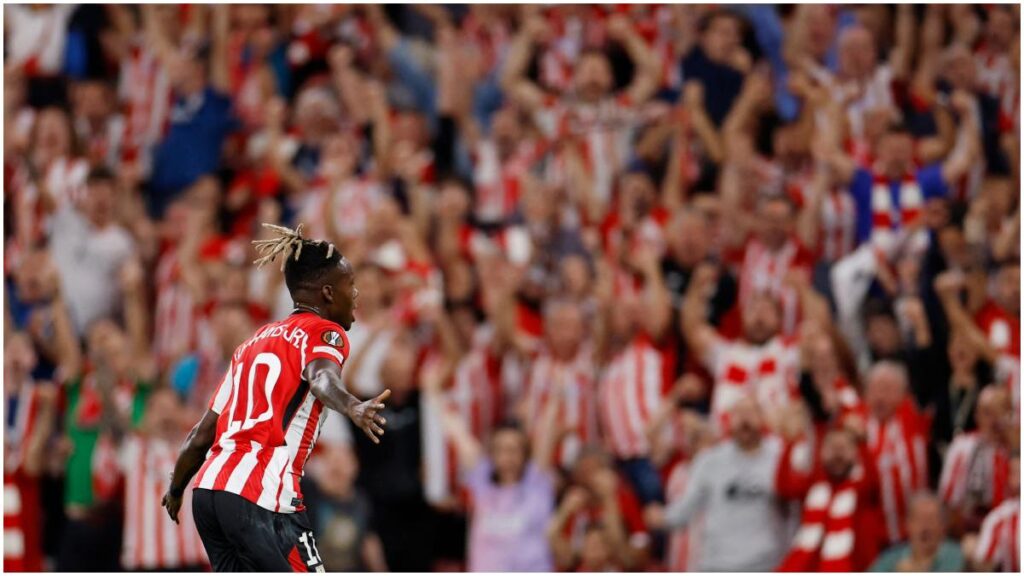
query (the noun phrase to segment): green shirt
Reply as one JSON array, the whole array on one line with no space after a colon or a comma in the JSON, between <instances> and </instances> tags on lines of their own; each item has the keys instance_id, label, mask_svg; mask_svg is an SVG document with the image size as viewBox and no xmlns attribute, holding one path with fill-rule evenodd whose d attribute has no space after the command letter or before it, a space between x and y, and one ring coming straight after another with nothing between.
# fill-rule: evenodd
<instances>
[{"instance_id":1,"label":"green shirt","mask_svg":"<svg viewBox=\"0 0 1024 576\"><path fill-rule=\"evenodd\" d=\"M79 378L69 382L67 386L67 409L65 415L65 428L72 446L72 451L67 463L66 472L64 498L65 505L78 505L89 507L94 503L92 468L93 455L100 435L99 425L81 426L78 420L78 413L82 397L83 378ZM131 420L133 428L140 424L149 390L148 382L137 381L131 401Z\"/></svg>"},{"instance_id":2,"label":"green shirt","mask_svg":"<svg viewBox=\"0 0 1024 576\"><path fill-rule=\"evenodd\" d=\"M965 562L959 544L948 540L941 544L929 572L961 572L965 570ZM901 544L891 547L879 556L870 568L870 572L895 572L900 561L910 555L910 548L908 544Z\"/></svg>"}]
</instances>

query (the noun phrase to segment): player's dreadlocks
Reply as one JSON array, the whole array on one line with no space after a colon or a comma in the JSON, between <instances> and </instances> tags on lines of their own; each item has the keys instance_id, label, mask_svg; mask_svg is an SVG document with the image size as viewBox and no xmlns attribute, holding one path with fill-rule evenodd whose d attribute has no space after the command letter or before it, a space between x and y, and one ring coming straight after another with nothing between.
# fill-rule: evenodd
<instances>
[{"instance_id":1,"label":"player's dreadlocks","mask_svg":"<svg viewBox=\"0 0 1024 576\"><path fill-rule=\"evenodd\" d=\"M262 226L276 233L278 237L252 241L260 255L254 262L258 269L282 256L281 269L285 276L285 283L291 293L300 288L318 289L317 284L325 274L338 264L342 257L331 242L320 240L311 240L302 237L303 224L299 224L294 230L289 228L264 222Z\"/></svg>"}]
</instances>

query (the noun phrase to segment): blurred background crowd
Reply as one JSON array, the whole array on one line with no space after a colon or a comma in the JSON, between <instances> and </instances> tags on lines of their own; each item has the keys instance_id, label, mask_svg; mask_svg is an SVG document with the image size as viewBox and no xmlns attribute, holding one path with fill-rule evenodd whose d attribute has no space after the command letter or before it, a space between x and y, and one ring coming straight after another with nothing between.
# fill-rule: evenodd
<instances>
[{"instance_id":1,"label":"blurred background crowd","mask_svg":"<svg viewBox=\"0 0 1024 576\"><path fill-rule=\"evenodd\" d=\"M4 6L4 568L11 570L205 569L206 559L187 513L178 527L158 508L179 444L205 409L236 345L293 309L276 266L256 270L250 241L266 235L259 223L304 224L308 237L330 239L358 269L359 304L344 378L363 399L391 388L384 439L375 447L331 413L303 481L315 542L328 570L604 571L609 570L1019 570L1020 299L1019 6L898 5L310 6L166 5Z\"/></svg>"}]
</instances>

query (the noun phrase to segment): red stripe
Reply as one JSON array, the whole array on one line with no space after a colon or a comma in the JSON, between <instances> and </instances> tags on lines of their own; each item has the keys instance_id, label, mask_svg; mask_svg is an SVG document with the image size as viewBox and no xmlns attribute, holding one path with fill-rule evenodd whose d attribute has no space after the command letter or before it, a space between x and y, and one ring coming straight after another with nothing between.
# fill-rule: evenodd
<instances>
[{"instance_id":1,"label":"red stripe","mask_svg":"<svg viewBox=\"0 0 1024 576\"><path fill-rule=\"evenodd\" d=\"M155 533L153 536L155 540L156 564L157 567L166 567L164 556L164 544L163 540L164 536L164 523L160 514L155 514L154 519L154 525ZM156 510L161 499L160 487L159 483L154 483L150 492L152 500L146 504L151 506Z\"/></svg>"},{"instance_id":2,"label":"red stripe","mask_svg":"<svg viewBox=\"0 0 1024 576\"><path fill-rule=\"evenodd\" d=\"M996 548L1000 543L1005 520L1001 520L997 523L997 527L993 531L993 535L989 547L984 556L986 561L991 561L994 557Z\"/></svg>"},{"instance_id":3,"label":"red stripe","mask_svg":"<svg viewBox=\"0 0 1024 576\"><path fill-rule=\"evenodd\" d=\"M288 556L288 560L294 572L308 572L305 563L302 559L298 549L298 544L291 549L291 550Z\"/></svg>"},{"instance_id":4,"label":"red stripe","mask_svg":"<svg viewBox=\"0 0 1024 576\"><path fill-rule=\"evenodd\" d=\"M237 466L244 455L243 451L235 449L237 450L229 454L225 463L221 469L213 484L213 490L224 490L231 474Z\"/></svg>"},{"instance_id":5,"label":"red stripe","mask_svg":"<svg viewBox=\"0 0 1024 576\"><path fill-rule=\"evenodd\" d=\"M943 499L947 504L952 502L954 490L958 483L958 479L960 478L964 464L964 458L958 451L952 464L953 466L949 480L949 481L943 494Z\"/></svg>"}]
</instances>

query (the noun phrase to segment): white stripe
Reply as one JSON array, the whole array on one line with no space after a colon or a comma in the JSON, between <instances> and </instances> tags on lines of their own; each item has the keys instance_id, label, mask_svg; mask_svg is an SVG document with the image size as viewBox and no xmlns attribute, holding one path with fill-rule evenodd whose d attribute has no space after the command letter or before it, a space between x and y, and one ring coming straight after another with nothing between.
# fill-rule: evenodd
<instances>
[{"instance_id":1,"label":"white stripe","mask_svg":"<svg viewBox=\"0 0 1024 576\"><path fill-rule=\"evenodd\" d=\"M19 529L10 529L4 528L4 558L21 558L24 554L24 537L23 532Z\"/></svg>"},{"instance_id":2,"label":"white stripe","mask_svg":"<svg viewBox=\"0 0 1024 576\"><path fill-rule=\"evenodd\" d=\"M231 380L234 367L234 363L232 361L229 365L221 384L216 393L211 410L219 415L224 409L231 394L232 388Z\"/></svg>"},{"instance_id":3,"label":"white stripe","mask_svg":"<svg viewBox=\"0 0 1024 576\"><path fill-rule=\"evenodd\" d=\"M334 357L339 363L339 364L343 364L345 360L345 356L341 352L336 349L332 347L326 346L315 346L312 350L313 353L325 353L330 355Z\"/></svg>"},{"instance_id":4,"label":"white stripe","mask_svg":"<svg viewBox=\"0 0 1024 576\"><path fill-rule=\"evenodd\" d=\"M135 472L143 475L143 497L142 524L141 528L144 536L143 541L143 548L141 552L141 568L155 568L158 561L157 555L155 533L155 524L158 520L156 515L157 507L149 505L151 496L155 490L154 480L146 471L148 461L152 459L152 452L147 450L146 457L141 463L140 469Z\"/></svg>"},{"instance_id":5,"label":"white stripe","mask_svg":"<svg viewBox=\"0 0 1024 576\"><path fill-rule=\"evenodd\" d=\"M222 450L207 467L203 474L201 483L197 487L207 489L213 489L216 479L231 453L234 451L235 445L234 440L222 439L220 443Z\"/></svg>"},{"instance_id":6,"label":"white stripe","mask_svg":"<svg viewBox=\"0 0 1024 576\"><path fill-rule=\"evenodd\" d=\"M258 463L257 456L262 446L252 440L250 443L251 451L245 453L235 468L231 473L225 486L225 490L232 493L241 495L244 487L252 471Z\"/></svg>"},{"instance_id":7,"label":"white stripe","mask_svg":"<svg viewBox=\"0 0 1024 576\"><path fill-rule=\"evenodd\" d=\"M125 486L126 493L125 498L125 509L126 523L125 521L122 555L122 565L129 570L135 568L134 561L137 552L135 548L136 539L132 536L140 529L137 525L138 511L136 510L138 494L137 483L134 477L138 468L137 458L138 440L132 437L127 443L124 449L125 462L130 464L125 468L127 472Z\"/></svg>"},{"instance_id":8,"label":"white stripe","mask_svg":"<svg viewBox=\"0 0 1024 576\"><path fill-rule=\"evenodd\" d=\"M628 358L624 364L626 374L619 391L620 395L624 395L624 405L626 416L626 445L622 447L629 452L635 452L637 447L637 434L642 434L642 430L637 430L643 425L639 405L638 390L643 386L643 382L637 382L638 369L643 369L637 363L643 359L633 350L628 350ZM627 453L620 456L629 457L636 456L636 453Z\"/></svg>"},{"instance_id":9,"label":"white stripe","mask_svg":"<svg viewBox=\"0 0 1024 576\"><path fill-rule=\"evenodd\" d=\"M5 484L4 487L3 506L5 515L18 515L21 511L21 502L20 491L16 485L12 484Z\"/></svg>"},{"instance_id":10,"label":"white stripe","mask_svg":"<svg viewBox=\"0 0 1024 576\"><path fill-rule=\"evenodd\" d=\"M178 547L178 536L180 525L175 523L165 514L157 514L158 522L162 523L161 527L163 538L163 560L162 567L173 567L182 565L181 558L181 551ZM175 457L169 453L169 445L161 443L157 448L159 452L156 461L158 465L155 476L158 482L158 490L153 495L152 507L160 511L160 502L156 500L158 494L162 494L166 491L169 482L167 475L159 472L173 469L175 462Z\"/></svg>"}]
</instances>

